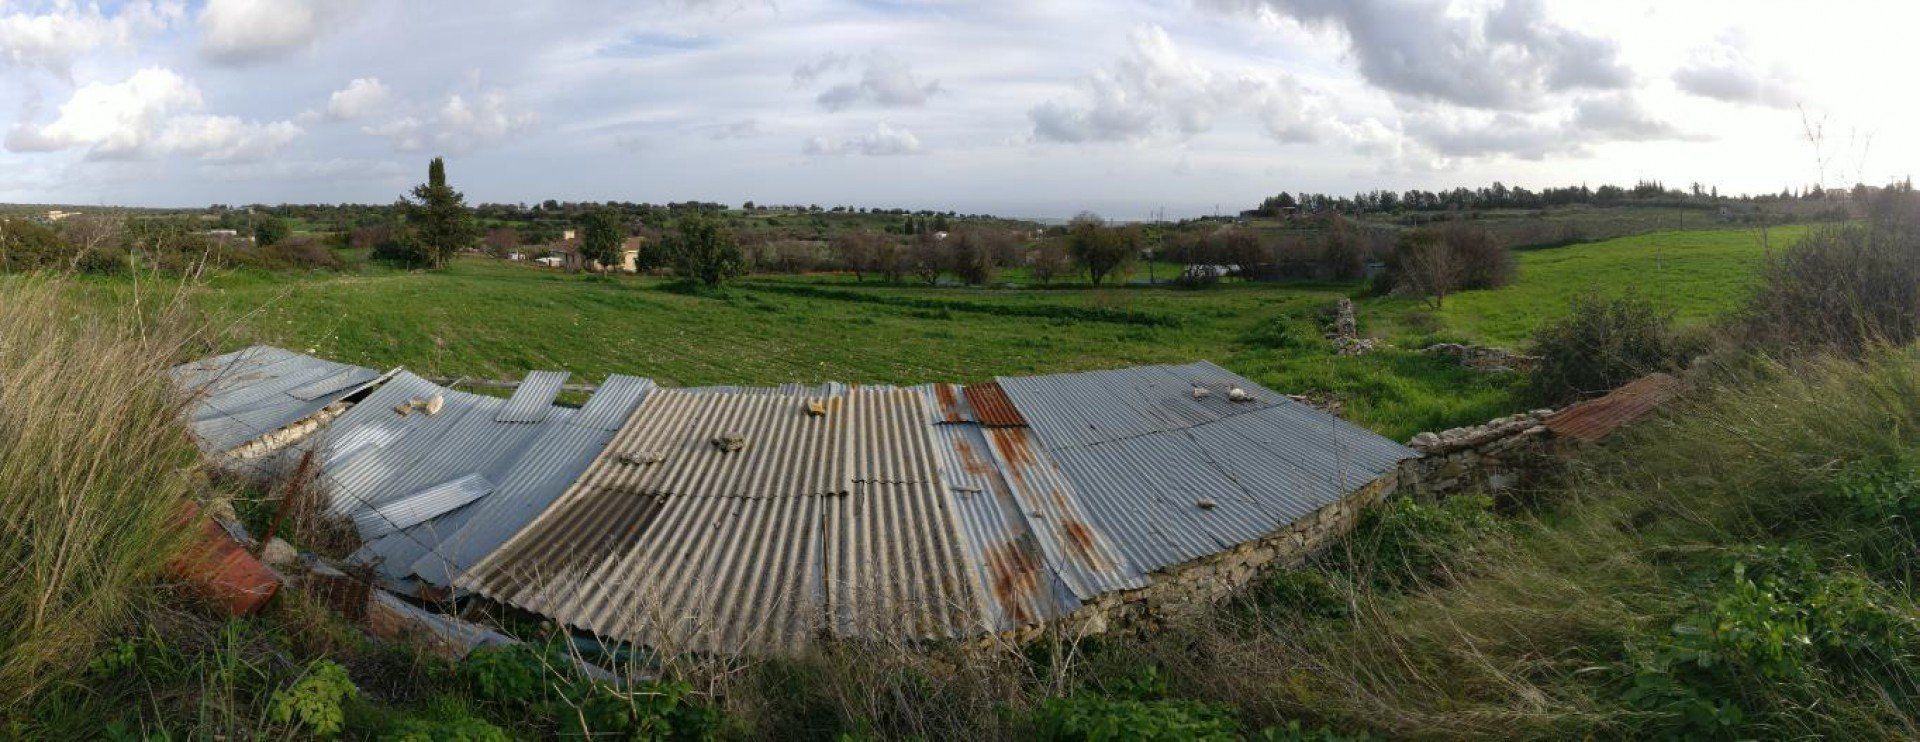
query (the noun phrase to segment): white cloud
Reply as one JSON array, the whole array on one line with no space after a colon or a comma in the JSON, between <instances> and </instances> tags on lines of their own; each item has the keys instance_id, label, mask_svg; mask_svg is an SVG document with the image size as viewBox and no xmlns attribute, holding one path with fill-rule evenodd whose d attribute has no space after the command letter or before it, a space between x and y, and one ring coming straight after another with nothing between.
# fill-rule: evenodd
<instances>
[{"instance_id":1,"label":"white cloud","mask_svg":"<svg viewBox=\"0 0 1920 742\"><path fill-rule=\"evenodd\" d=\"M1790 71L1779 64L1764 71L1761 64L1749 56L1744 38L1735 32L1724 35L1714 43L1697 48L1693 51L1687 64L1673 73L1673 80L1679 89L1692 95L1734 103L1758 105L1776 108L1792 108L1803 97Z\"/></svg>"},{"instance_id":2,"label":"white cloud","mask_svg":"<svg viewBox=\"0 0 1920 742\"><path fill-rule=\"evenodd\" d=\"M331 94L327 106L327 115L336 120L351 120L365 117L384 111L392 96L389 89L377 78L358 78L351 81L346 87Z\"/></svg>"},{"instance_id":3,"label":"white cloud","mask_svg":"<svg viewBox=\"0 0 1920 742\"><path fill-rule=\"evenodd\" d=\"M917 154L924 151L920 140L910 131L882 122L871 132L839 140L816 136L806 141L803 147L804 154L820 156L834 156L850 154L858 154L870 156L891 156Z\"/></svg>"},{"instance_id":4,"label":"white cloud","mask_svg":"<svg viewBox=\"0 0 1920 742\"><path fill-rule=\"evenodd\" d=\"M1450 107L1436 107L1416 112L1407 118L1407 132L1413 141L1442 157L1479 158L1505 155L1527 160L1539 160L1553 155L1590 156L1597 145L1613 142L1641 142L1671 140L1701 140L1701 136L1685 133L1649 113L1631 96L1619 93L1581 98L1568 112L1540 114L1474 111Z\"/></svg>"},{"instance_id":5,"label":"white cloud","mask_svg":"<svg viewBox=\"0 0 1920 742\"><path fill-rule=\"evenodd\" d=\"M404 115L363 129L368 133L388 138L396 149L403 151L432 150L461 153L504 142L534 129L540 120L535 112L521 110L500 90L486 90L470 96L456 93L450 95L432 111L419 115Z\"/></svg>"},{"instance_id":6,"label":"white cloud","mask_svg":"<svg viewBox=\"0 0 1920 742\"><path fill-rule=\"evenodd\" d=\"M906 62L885 53L876 51L867 55L860 79L834 85L819 94L815 101L828 111L840 111L861 104L868 104L885 108L920 107L925 105L931 97L943 91L938 80L921 81ZM827 72L849 66L851 59L842 55L829 54L812 63L802 65L793 72L796 85L810 84Z\"/></svg>"},{"instance_id":7,"label":"white cloud","mask_svg":"<svg viewBox=\"0 0 1920 742\"><path fill-rule=\"evenodd\" d=\"M15 10L0 16L0 61L12 66L40 68L63 77L68 76L75 60L97 48L124 45L145 34L162 30L184 16L184 6L178 1L158 2L136 0L122 5L112 14L105 13L97 6L61 2L42 12Z\"/></svg>"},{"instance_id":8,"label":"white cloud","mask_svg":"<svg viewBox=\"0 0 1920 742\"><path fill-rule=\"evenodd\" d=\"M133 159L170 154L184 154L219 160L247 160L273 153L303 133L299 126L289 121L259 123L228 116L205 114L202 93L189 81L168 69L147 67L119 83L90 83L79 88L60 109L57 119L41 127L24 122L9 133L5 146L12 151L52 151L84 148L89 159Z\"/></svg>"},{"instance_id":9,"label":"white cloud","mask_svg":"<svg viewBox=\"0 0 1920 742\"><path fill-rule=\"evenodd\" d=\"M357 5L357 0L208 0L198 17L203 55L216 63L242 65L274 59L311 47L323 34L337 26Z\"/></svg>"},{"instance_id":10,"label":"white cloud","mask_svg":"<svg viewBox=\"0 0 1920 742\"><path fill-rule=\"evenodd\" d=\"M1028 110L1035 138L1044 141L1078 143L1087 142L1137 140L1170 130L1187 137L1210 130L1222 114L1241 110L1250 111L1271 136L1283 142L1310 141L1317 137L1305 93L1294 79L1284 74L1219 74L1188 57L1159 26L1138 29L1129 36L1129 50L1110 69L1098 71L1083 81L1084 103L1074 104L1054 99Z\"/></svg>"},{"instance_id":11,"label":"white cloud","mask_svg":"<svg viewBox=\"0 0 1920 742\"><path fill-rule=\"evenodd\" d=\"M1338 29L1344 33L1361 75L1374 85L1397 94L1477 108L1511 110L1535 107L1543 92L1620 89L1632 84L1632 75L1621 61L1615 41L1574 31L1547 18L1538 0L1506 0L1477 14L1452 14L1447 0L1202 0L1202 4L1219 9L1238 10Z\"/></svg>"}]
</instances>

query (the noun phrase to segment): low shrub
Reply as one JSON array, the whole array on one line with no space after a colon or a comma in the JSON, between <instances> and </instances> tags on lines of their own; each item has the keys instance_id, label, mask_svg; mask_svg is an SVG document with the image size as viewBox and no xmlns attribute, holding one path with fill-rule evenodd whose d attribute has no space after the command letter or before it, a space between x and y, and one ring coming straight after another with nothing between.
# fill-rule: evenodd
<instances>
[{"instance_id":1,"label":"low shrub","mask_svg":"<svg viewBox=\"0 0 1920 742\"><path fill-rule=\"evenodd\" d=\"M305 674L288 687L274 691L268 706L270 718L280 724L294 726L315 737L328 738L338 735L344 727L346 720L345 703L358 695L358 691L343 666L328 660L318 660L309 665Z\"/></svg>"},{"instance_id":2,"label":"low shrub","mask_svg":"<svg viewBox=\"0 0 1920 742\"><path fill-rule=\"evenodd\" d=\"M1805 352L1831 350L1856 355L1875 343L1902 345L1920 337L1920 225L1911 224L1896 210L1869 224L1848 224L1817 229L1765 268L1760 286L1743 311L1743 326L1748 344L1780 351Z\"/></svg>"},{"instance_id":3,"label":"low shrub","mask_svg":"<svg viewBox=\"0 0 1920 742\"><path fill-rule=\"evenodd\" d=\"M1631 663L1622 697L1632 708L1656 714L1658 730L1681 737L1716 738L1752 735L1768 727L1770 715L1804 712L1804 703L1822 686L1880 694L1901 706L1916 701L1914 650L1920 647L1920 625L1910 613L1894 605L1885 590L1859 575L1823 570L1806 551L1788 547L1754 547L1730 557L1701 600L1701 608L1675 622L1665 635L1627 650Z\"/></svg>"},{"instance_id":4,"label":"low shrub","mask_svg":"<svg viewBox=\"0 0 1920 742\"><path fill-rule=\"evenodd\" d=\"M1035 711L1032 721L1036 737L1045 740L1101 742L1112 740L1234 740L1241 737L1242 727L1226 707L1182 699L1141 700L1133 698L1117 698L1084 692L1045 701Z\"/></svg>"},{"instance_id":5,"label":"low shrub","mask_svg":"<svg viewBox=\"0 0 1920 742\"><path fill-rule=\"evenodd\" d=\"M703 739L715 735L720 721L718 709L693 697L691 685L673 681L638 681L623 688L581 677L568 657L558 648L541 648L526 644L476 650L455 671L477 701L510 717L540 719L564 736L615 736L641 738Z\"/></svg>"},{"instance_id":6,"label":"low shrub","mask_svg":"<svg viewBox=\"0 0 1920 742\"><path fill-rule=\"evenodd\" d=\"M1604 392L1651 372L1673 368L1683 354L1671 328L1671 316L1656 309L1651 303L1630 294L1608 299L1592 292L1575 298L1568 316L1542 325L1531 339L1532 352L1542 358L1529 378L1534 395L1546 403L1558 404L1587 395Z\"/></svg>"}]
</instances>

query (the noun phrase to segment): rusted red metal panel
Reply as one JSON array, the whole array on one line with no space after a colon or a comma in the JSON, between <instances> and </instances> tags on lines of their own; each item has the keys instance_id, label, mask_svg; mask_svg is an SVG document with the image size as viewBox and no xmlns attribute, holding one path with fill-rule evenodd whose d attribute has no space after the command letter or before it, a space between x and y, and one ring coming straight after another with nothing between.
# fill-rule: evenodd
<instances>
[{"instance_id":1,"label":"rusted red metal panel","mask_svg":"<svg viewBox=\"0 0 1920 742\"><path fill-rule=\"evenodd\" d=\"M962 397L964 393L962 387L954 384L938 383L931 385L939 422L952 423L975 422L972 412L968 409Z\"/></svg>"},{"instance_id":2,"label":"rusted red metal panel","mask_svg":"<svg viewBox=\"0 0 1920 742\"><path fill-rule=\"evenodd\" d=\"M1028 427L1028 423L1020 411L1016 408L998 383L988 383L964 386L964 394L976 417L980 424L987 427Z\"/></svg>"},{"instance_id":3,"label":"rusted red metal panel","mask_svg":"<svg viewBox=\"0 0 1920 742\"><path fill-rule=\"evenodd\" d=\"M191 590L234 616L250 616L264 607L280 587L279 577L237 543L216 523L189 506L182 521L185 525L198 524L192 541L170 564L173 575L187 583Z\"/></svg>"},{"instance_id":4,"label":"rusted red metal panel","mask_svg":"<svg viewBox=\"0 0 1920 742\"><path fill-rule=\"evenodd\" d=\"M1653 373L1624 385L1601 397L1571 406L1549 417L1545 422L1547 428L1557 435L1588 442L1601 440L1619 428L1644 418L1681 392L1684 384L1677 377L1663 373Z\"/></svg>"}]
</instances>

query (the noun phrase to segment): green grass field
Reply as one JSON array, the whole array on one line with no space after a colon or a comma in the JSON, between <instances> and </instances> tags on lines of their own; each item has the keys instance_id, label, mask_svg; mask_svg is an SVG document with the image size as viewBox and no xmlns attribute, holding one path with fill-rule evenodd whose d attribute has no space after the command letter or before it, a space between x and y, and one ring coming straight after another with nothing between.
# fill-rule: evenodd
<instances>
[{"instance_id":1,"label":"green grass field","mask_svg":"<svg viewBox=\"0 0 1920 742\"><path fill-rule=\"evenodd\" d=\"M1340 358L1321 336L1322 313L1337 297L1358 292L1358 284L1226 284L1202 291L1159 287L980 289L854 283L846 276L754 277L717 292L688 292L655 278L567 275L484 259L465 259L443 273L403 272L374 267L350 274L275 275L238 271L213 276L197 301L231 334L228 344L267 343L372 367L402 366L427 375L514 378L534 369L567 369L592 382L612 373L639 374L673 385L754 384L831 380L901 384L1209 359L1282 392L1338 398L1350 418L1401 440L1415 432L1479 421L1527 406L1511 378L1473 373L1404 349ZM1707 317L1734 305L1747 289L1762 253L1755 234L1744 231L1664 233L1520 254L1520 280L1504 289L1458 294L1422 325L1409 316L1426 311L1413 299L1368 298L1358 304L1363 330L1413 349L1436 336L1518 345L1537 323L1564 310L1568 297L1591 286L1637 291L1688 320ZM127 283L117 278L90 284L105 295L125 295ZM1776 250L1804 230L1774 230Z\"/></svg>"}]
</instances>

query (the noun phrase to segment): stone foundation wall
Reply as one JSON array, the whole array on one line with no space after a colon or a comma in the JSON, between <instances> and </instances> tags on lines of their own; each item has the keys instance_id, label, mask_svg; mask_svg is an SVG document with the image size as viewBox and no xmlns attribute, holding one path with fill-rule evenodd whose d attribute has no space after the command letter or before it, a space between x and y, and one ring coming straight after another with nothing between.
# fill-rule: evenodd
<instances>
[{"instance_id":1,"label":"stone foundation wall","mask_svg":"<svg viewBox=\"0 0 1920 742\"><path fill-rule=\"evenodd\" d=\"M1479 370L1493 372L1521 371L1530 370L1542 360L1540 356L1522 354L1505 348L1451 343L1438 343L1422 349L1421 353L1451 357L1462 366Z\"/></svg>"},{"instance_id":2,"label":"stone foundation wall","mask_svg":"<svg viewBox=\"0 0 1920 742\"><path fill-rule=\"evenodd\" d=\"M1103 595L1057 624L1071 635L1088 635L1112 630L1153 628L1173 618L1217 604L1243 588L1267 569L1296 566L1354 528L1363 511L1395 494L1399 474L1392 471L1348 496L1301 518L1289 526L1265 538L1150 574L1146 587ZM1039 635L1047 626L1031 626L1016 631L1010 638L1019 643Z\"/></svg>"},{"instance_id":3,"label":"stone foundation wall","mask_svg":"<svg viewBox=\"0 0 1920 742\"><path fill-rule=\"evenodd\" d=\"M1485 424L1416 435L1408 445L1422 454L1419 458L1403 461L1400 467L1400 491L1404 494L1428 498L1442 498L1467 492L1479 491L1494 494L1509 490L1530 480L1552 463L1551 434L1543 423L1554 411L1543 409L1496 419Z\"/></svg>"}]
</instances>

